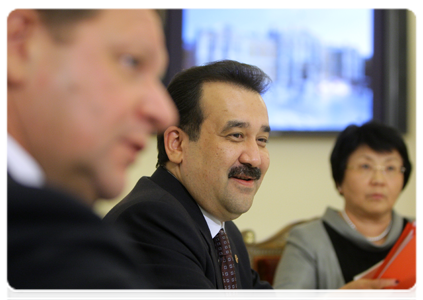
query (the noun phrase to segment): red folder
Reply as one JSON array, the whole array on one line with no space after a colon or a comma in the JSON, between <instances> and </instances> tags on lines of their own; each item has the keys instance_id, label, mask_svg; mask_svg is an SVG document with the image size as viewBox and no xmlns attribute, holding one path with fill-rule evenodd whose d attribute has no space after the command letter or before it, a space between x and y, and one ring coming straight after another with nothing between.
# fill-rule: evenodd
<instances>
[{"instance_id":1,"label":"red folder","mask_svg":"<svg viewBox=\"0 0 423 300\"><path fill-rule=\"evenodd\" d=\"M365 278L371 279L382 278L396 279L400 282L394 289L394 293L388 298L410 298L420 285L420 221L408 222L402 233L393 247L386 257L386 258L362 273L355 276L354 280Z\"/></svg>"},{"instance_id":2,"label":"red folder","mask_svg":"<svg viewBox=\"0 0 423 300\"><path fill-rule=\"evenodd\" d=\"M385 259L375 265L362 273L355 276L354 280L365 278L371 279L382 278L396 279L400 282L394 289L394 293L388 298L410 298L420 285L420 222L414 221L406 225L402 233L395 244L389 252Z\"/></svg>"},{"instance_id":3,"label":"red folder","mask_svg":"<svg viewBox=\"0 0 423 300\"><path fill-rule=\"evenodd\" d=\"M401 235L388 254L381 265L376 270L372 278L390 278L399 280L399 284L392 288L399 289L408 289L414 286L416 279L416 226L415 222L409 223L406 226Z\"/></svg>"}]
</instances>

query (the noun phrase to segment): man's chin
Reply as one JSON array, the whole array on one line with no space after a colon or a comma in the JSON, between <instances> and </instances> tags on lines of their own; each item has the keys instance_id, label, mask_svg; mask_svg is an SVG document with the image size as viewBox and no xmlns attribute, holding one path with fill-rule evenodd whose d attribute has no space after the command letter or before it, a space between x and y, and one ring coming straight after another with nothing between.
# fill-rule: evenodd
<instances>
[{"instance_id":1,"label":"man's chin","mask_svg":"<svg viewBox=\"0 0 423 300\"><path fill-rule=\"evenodd\" d=\"M116 176L107 178L107 180L102 180L97 186L97 193L98 195L96 200L99 199L109 200L113 200L120 195L123 191L126 180L126 176L122 175L118 176Z\"/></svg>"},{"instance_id":2,"label":"man's chin","mask_svg":"<svg viewBox=\"0 0 423 300\"><path fill-rule=\"evenodd\" d=\"M248 212L252 205L252 202L251 205L247 206L243 207L245 206L240 206L233 210L232 212L233 216L234 216L232 220L236 219L237 218L243 214L247 212Z\"/></svg>"},{"instance_id":3,"label":"man's chin","mask_svg":"<svg viewBox=\"0 0 423 300\"><path fill-rule=\"evenodd\" d=\"M252 206L254 198L255 193L251 193L245 194L247 193L241 193L237 192L232 194L232 200L231 211L232 213L240 215L247 212Z\"/></svg>"}]
</instances>

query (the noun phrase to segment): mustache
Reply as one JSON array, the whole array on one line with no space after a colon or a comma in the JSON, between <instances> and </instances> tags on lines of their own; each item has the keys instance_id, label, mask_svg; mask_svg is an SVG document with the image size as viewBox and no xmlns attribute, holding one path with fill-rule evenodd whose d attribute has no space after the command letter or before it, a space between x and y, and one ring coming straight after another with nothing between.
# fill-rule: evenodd
<instances>
[{"instance_id":1,"label":"mustache","mask_svg":"<svg viewBox=\"0 0 423 300\"><path fill-rule=\"evenodd\" d=\"M262 174L260 169L256 167L252 167L248 165L242 165L234 167L229 171L228 178L236 177L238 178L247 177L256 180L260 179Z\"/></svg>"}]
</instances>

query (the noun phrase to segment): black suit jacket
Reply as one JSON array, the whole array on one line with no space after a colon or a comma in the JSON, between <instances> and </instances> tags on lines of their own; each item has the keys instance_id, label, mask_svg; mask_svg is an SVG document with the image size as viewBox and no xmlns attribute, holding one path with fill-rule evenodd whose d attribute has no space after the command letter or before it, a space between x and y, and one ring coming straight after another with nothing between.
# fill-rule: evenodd
<instances>
[{"instance_id":1,"label":"black suit jacket","mask_svg":"<svg viewBox=\"0 0 423 300\"><path fill-rule=\"evenodd\" d=\"M122 238L123 233L118 233L116 229L106 224L87 207L75 198L56 190L48 188L39 189L22 186L9 177L8 182L8 194L7 209L8 213L7 242L7 274L10 286L17 289L99 289L130 288L151 288L146 279L136 268L137 260Z\"/></svg>"},{"instance_id":2,"label":"black suit jacket","mask_svg":"<svg viewBox=\"0 0 423 300\"><path fill-rule=\"evenodd\" d=\"M151 178L147 177L142 177L131 192L104 217L105 222L120 225L131 237L133 242L138 248L145 265L152 266L154 271L150 276L155 282L155 288L210 289L222 289L223 285L217 253L207 224L201 211L195 201L181 183L163 168L158 168ZM233 222L225 222L225 229L229 238L233 254L238 257L238 263L235 263L238 288L271 288L270 284L259 280L259 276L250 266L248 254L241 234Z\"/></svg>"}]
</instances>

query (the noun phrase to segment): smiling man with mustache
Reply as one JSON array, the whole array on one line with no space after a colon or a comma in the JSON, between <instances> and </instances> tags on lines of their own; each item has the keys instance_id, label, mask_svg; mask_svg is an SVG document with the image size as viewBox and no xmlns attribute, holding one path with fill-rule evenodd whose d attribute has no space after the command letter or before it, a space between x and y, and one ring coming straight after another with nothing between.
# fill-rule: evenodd
<instances>
[{"instance_id":1,"label":"smiling man with mustache","mask_svg":"<svg viewBox=\"0 0 423 300\"><path fill-rule=\"evenodd\" d=\"M232 221L249 210L269 165L269 154L266 146L270 131L267 109L261 96L270 82L269 77L256 67L232 61L221 61L198 67L194 67L181 72L174 77L168 88L180 114L179 126L170 126L158 139L158 160L156 172L150 177L142 177L133 190L105 217L105 221L119 225L126 229L145 260L145 265L151 266L153 270L151 277L157 288L212 289L271 288L270 284L260 281L257 273L251 269L248 254L240 232Z\"/></svg>"}]
</instances>

